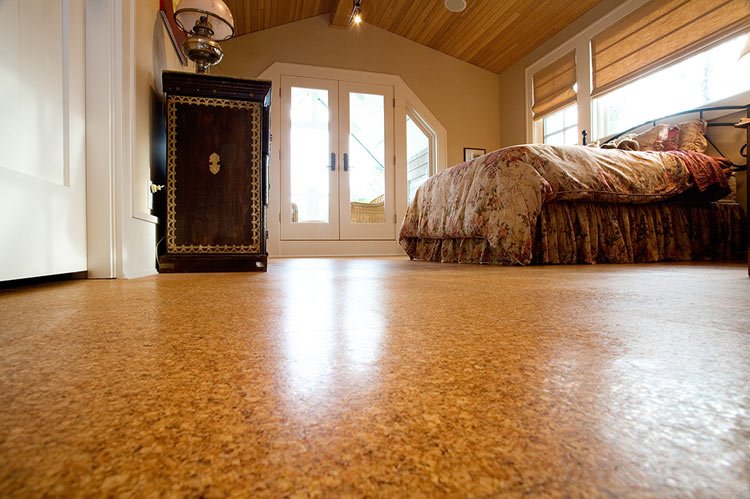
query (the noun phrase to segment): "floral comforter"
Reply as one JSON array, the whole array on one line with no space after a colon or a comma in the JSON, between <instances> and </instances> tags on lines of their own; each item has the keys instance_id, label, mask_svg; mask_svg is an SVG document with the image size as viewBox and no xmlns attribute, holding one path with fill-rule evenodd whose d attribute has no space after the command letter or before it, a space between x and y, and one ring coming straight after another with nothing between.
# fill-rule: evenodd
<instances>
[{"instance_id":1,"label":"floral comforter","mask_svg":"<svg viewBox=\"0 0 750 499\"><path fill-rule=\"evenodd\" d=\"M538 217L544 202L581 200L608 203L648 203L672 198L698 185L705 187L725 179L720 167L713 159L700 153L676 154L661 152L637 152L576 146L524 145L501 149L451 168L430 178L420 187L407 211L399 236L400 244L408 251L415 239L450 239L479 238L486 239L492 247L500 250L516 263L527 264L532 260L532 244ZM693 175L702 175L698 182Z\"/></svg>"}]
</instances>

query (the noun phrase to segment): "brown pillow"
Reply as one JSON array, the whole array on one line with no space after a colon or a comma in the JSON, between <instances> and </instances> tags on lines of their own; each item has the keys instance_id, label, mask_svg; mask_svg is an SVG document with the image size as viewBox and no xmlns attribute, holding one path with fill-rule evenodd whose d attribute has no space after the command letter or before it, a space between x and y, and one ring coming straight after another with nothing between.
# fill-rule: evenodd
<instances>
[{"instance_id":1,"label":"brown pillow","mask_svg":"<svg viewBox=\"0 0 750 499\"><path fill-rule=\"evenodd\" d=\"M707 149L708 143L705 136L707 128L707 124L704 120L696 119L676 125L679 130L678 147L679 150L692 151L703 153Z\"/></svg>"}]
</instances>

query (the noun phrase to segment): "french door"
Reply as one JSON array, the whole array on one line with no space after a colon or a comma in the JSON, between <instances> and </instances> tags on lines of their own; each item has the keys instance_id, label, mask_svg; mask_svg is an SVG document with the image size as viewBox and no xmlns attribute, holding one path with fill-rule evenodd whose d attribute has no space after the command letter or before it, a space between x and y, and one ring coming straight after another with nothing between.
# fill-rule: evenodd
<instances>
[{"instance_id":1,"label":"french door","mask_svg":"<svg viewBox=\"0 0 750 499\"><path fill-rule=\"evenodd\" d=\"M393 123L393 88L389 86L302 77L281 76L281 240L390 240L395 238Z\"/></svg>"}]
</instances>

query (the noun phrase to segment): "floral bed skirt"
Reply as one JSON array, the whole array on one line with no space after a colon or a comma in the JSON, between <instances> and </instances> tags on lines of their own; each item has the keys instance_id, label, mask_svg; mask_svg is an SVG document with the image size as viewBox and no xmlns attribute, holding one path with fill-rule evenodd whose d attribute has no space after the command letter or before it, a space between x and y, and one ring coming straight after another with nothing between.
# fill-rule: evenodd
<instances>
[{"instance_id":1,"label":"floral bed skirt","mask_svg":"<svg viewBox=\"0 0 750 499\"><path fill-rule=\"evenodd\" d=\"M535 229L533 251L533 264L613 263L706 260L746 259L747 220L739 204L688 205L679 203L661 203L634 205L574 202L552 202L544 205ZM520 264L499 247L492 248L486 240L478 238L458 239L431 239L407 238L403 243L411 259L449 263Z\"/></svg>"}]
</instances>

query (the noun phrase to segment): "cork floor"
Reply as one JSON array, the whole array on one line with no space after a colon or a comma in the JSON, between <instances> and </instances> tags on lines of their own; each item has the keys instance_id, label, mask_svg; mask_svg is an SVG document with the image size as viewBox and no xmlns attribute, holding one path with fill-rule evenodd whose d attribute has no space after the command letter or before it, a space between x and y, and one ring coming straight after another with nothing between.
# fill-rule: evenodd
<instances>
[{"instance_id":1,"label":"cork floor","mask_svg":"<svg viewBox=\"0 0 750 499\"><path fill-rule=\"evenodd\" d=\"M401 258L272 260L267 274L160 275L129 281L67 281L0 291L0 496L381 497L477 497L498 496L747 497L750 493L750 288L746 266L737 264L581 266L513 268L411 262Z\"/></svg>"}]
</instances>

